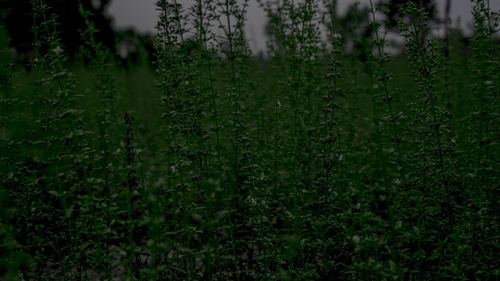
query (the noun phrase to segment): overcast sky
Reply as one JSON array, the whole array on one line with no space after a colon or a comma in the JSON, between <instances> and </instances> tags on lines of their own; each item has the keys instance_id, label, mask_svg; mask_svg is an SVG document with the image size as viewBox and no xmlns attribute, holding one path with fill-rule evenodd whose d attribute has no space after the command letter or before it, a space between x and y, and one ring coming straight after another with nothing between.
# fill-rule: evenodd
<instances>
[{"instance_id":1,"label":"overcast sky","mask_svg":"<svg viewBox=\"0 0 500 281\"><path fill-rule=\"evenodd\" d=\"M120 29L132 27L141 32L154 32L157 20L155 6L156 0L114 0L110 6L108 11L114 19L114 23L115 27ZM247 16L248 17L247 36L250 41L250 46L254 51L265 48L265 42L264 27L266 20L264 11L260 9L255 0L250 0L250 5ZM455 26L459 20L462 27L467 27L467 24L471 22L471 1L467 0L452 0L451 18ZM339 13L343 13L349 4L354 2L354 0L338 0ZM446 0L437 0L439 11L442 16L443 13ZM492 0L491 5L493 10L500 10L500 0ZM197 0L179 0L186 7ZM369 0L359 0L363 4L369 4Z\"/></svg>"}]
</instances>

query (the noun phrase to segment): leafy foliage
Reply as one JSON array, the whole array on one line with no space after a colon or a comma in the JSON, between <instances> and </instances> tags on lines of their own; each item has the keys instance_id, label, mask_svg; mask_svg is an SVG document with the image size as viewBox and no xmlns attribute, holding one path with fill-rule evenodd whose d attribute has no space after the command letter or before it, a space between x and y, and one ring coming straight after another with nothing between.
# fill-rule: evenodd
<instances>
[{"instance_id":1,"label":"leafy foliage","mask_svg":"<svg viewBox=\"0 0 500 281\"><path fill-rule=\"evenodd\" d=\"M127 70L115 62L113 52L99 41L92 13L82 3L78 11L85 24L77 33L85 40L79 47L82 60L70 60L59 31L58 18L44 0L32 0L35 57L30 72L12 63L6 31L0 30L0 88L1 92L0 173L0 276L6 280L492 280L499 277L498 220L498 137L499 48L497 39L499 16L488 8L487 1L473 0L474 32L469 49L451 36L447 44L429 35L429 15L410 0L399 10L399 31L405 40L405 54L391 55L380 18L382 8L371 1L368 9L351 9L354 24L347 26L336 17L334 0L325 14L318 0L261 2L270 20L267 58L252 57L245 32L247 1L223 0L195 0L190 7L178 0L157 0L158 16L154 69L138 64Z\"/></svg>"}]
</instances>

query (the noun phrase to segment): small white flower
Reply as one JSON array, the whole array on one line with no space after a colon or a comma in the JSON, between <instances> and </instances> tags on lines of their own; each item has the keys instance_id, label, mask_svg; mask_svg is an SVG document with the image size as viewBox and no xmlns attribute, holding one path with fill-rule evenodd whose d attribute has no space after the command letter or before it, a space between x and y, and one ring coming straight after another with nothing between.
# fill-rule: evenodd
<instances>
[{"instance_id":1,"label":"small white flower","mask_svg":"<svg viewBox=\"0 0 500 281\"><path fill-rule=\"evenodd\" d=\"M172 165L170 168L171 172L174 173L178 170L177 169L175 165Z\"/></svg>"},{"instance_id":2,"label":"small white flower","mask_svg":"<svg viewBox=\"0 0 500 281\"><path fill-rule=\"evenodd\" d=\"M359 243L360 239L360 236L358 235L354 235L352 239L354 243Z\"/></svg>"},{"instance_id":3,"label":"small white flower","mask_svg":"<svg viewBox=\"0 0 500 281\"><path fill-rule=\"evenodd\" d=\"M280 101L278 99L277 104L278 108L282 108L280 107L282 106Z\"/></svg>"},{"instance_id":4,"label":"small white flower","mask_svg":"<svg viewBox=\"0 0 500 281\"><path fill-rule=\"evenodd\" d=\"M488 86L492 85L494 83L490 80L486 81L485 80L485 84Z\"/></svg>"},{"instance_id":5,"label":"small white flower","mask_svg":"<svg viewBox=\"0 0 500 281\"><path fill-rule=\"evenodd\" d=\"M58 46L52 50L55 54L59 55L59 54L63 53L64 50L59 46Z\"/></svg>"},{"instance_id":6,"label":"small white flower","mask_svg":"<svg viewBox=\"0 0 500 281\"><path fill-rule=\"evenodd\" d=\"M246 199L247 203L251 206L256 206L257 204L256 198L255 200L252 196L249 195Z\"/></svg>"},{"instance_id":7,"label":"small white flower","mask_svg":"<svg viewBox=\"0 0 500 281\"><path fill-rule=\"evenodd\" d=\"M333 33L332 36L334 39L341 39L342 35L338 33Z\"/></svg>"}]
</instances>

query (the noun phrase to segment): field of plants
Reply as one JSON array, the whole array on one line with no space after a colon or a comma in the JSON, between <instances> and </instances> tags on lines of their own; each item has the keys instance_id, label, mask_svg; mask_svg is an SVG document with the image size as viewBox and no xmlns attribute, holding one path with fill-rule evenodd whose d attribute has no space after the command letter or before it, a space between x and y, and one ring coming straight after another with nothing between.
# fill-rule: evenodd
<instances>
[{"instance_id":1,"label":"field of plants","mask_svg":"<svg viewBox=\"0 0 500 281\"><path fill-rule=\"evenodd\" d=\"M0 279L5 280L453 280L500 280L500 171L499 167L500 13L491 10L487 0L472 0L473 33L465 39L457 29L447 28L446 37L434 35L434 22L411 1L399 7L396 31L404 40L401 53L390 51L383 7L372 1L363 14L355 14L349 34L342 31L330 1L260 0L270 20L266 57L252 55L245 32L247 1L224 0L156 1L159 14L153 63L143 62L126 69L97 39L91 12L79 7L87 29L77 31L84 40L77 57L69 56L59 37L58 17L43 0L32 0L33 57L27 66L14 63L6 30L0 28Z\"/></svg>"}]
</instances>

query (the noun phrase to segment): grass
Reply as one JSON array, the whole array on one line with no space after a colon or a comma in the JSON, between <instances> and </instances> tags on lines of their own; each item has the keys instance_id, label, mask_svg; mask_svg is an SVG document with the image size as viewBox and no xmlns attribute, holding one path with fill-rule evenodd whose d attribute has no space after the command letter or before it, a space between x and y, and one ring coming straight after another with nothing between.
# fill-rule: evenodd
<instances>
[{"instance_id":1,"label":"grass","mask_svg":"<svg viewBox=\"0 0 500 281\"><path fill-rule=\"evenodd\" d=\"M69 62L58 39L56 18L42 0L32 1L36 55L31 72L11 62L6 33L0 29L1 126L0 223L0 276L6 280L494 280L499 277L498 220L498 108L499 72L498 17L488 9L487 1L473 0L474 31L469 48L452 33L447 45L427 33L430 23L425 14L409 3L402 8L399 32L405 39L404 53L389 56L379 13L373 1L367 14L358 11L349 34L344 34L333 11L322 12L318 1L266 1L265 8L273 35L268 42L268 57L260 60L251 55L245 36L247 1L197 0L191 8L183 7L180 1L158 0L159 16L153 67L144 61L126 70L94 38L96 31L88 13L81 8L88 29L79 31L87 39L76 59ZM350 36L365 33L365 38L354 38L365 47L356 50L346 47ZM322 24L327 32L326 41L321 37Z\"/></svg>"}]
</instances>

